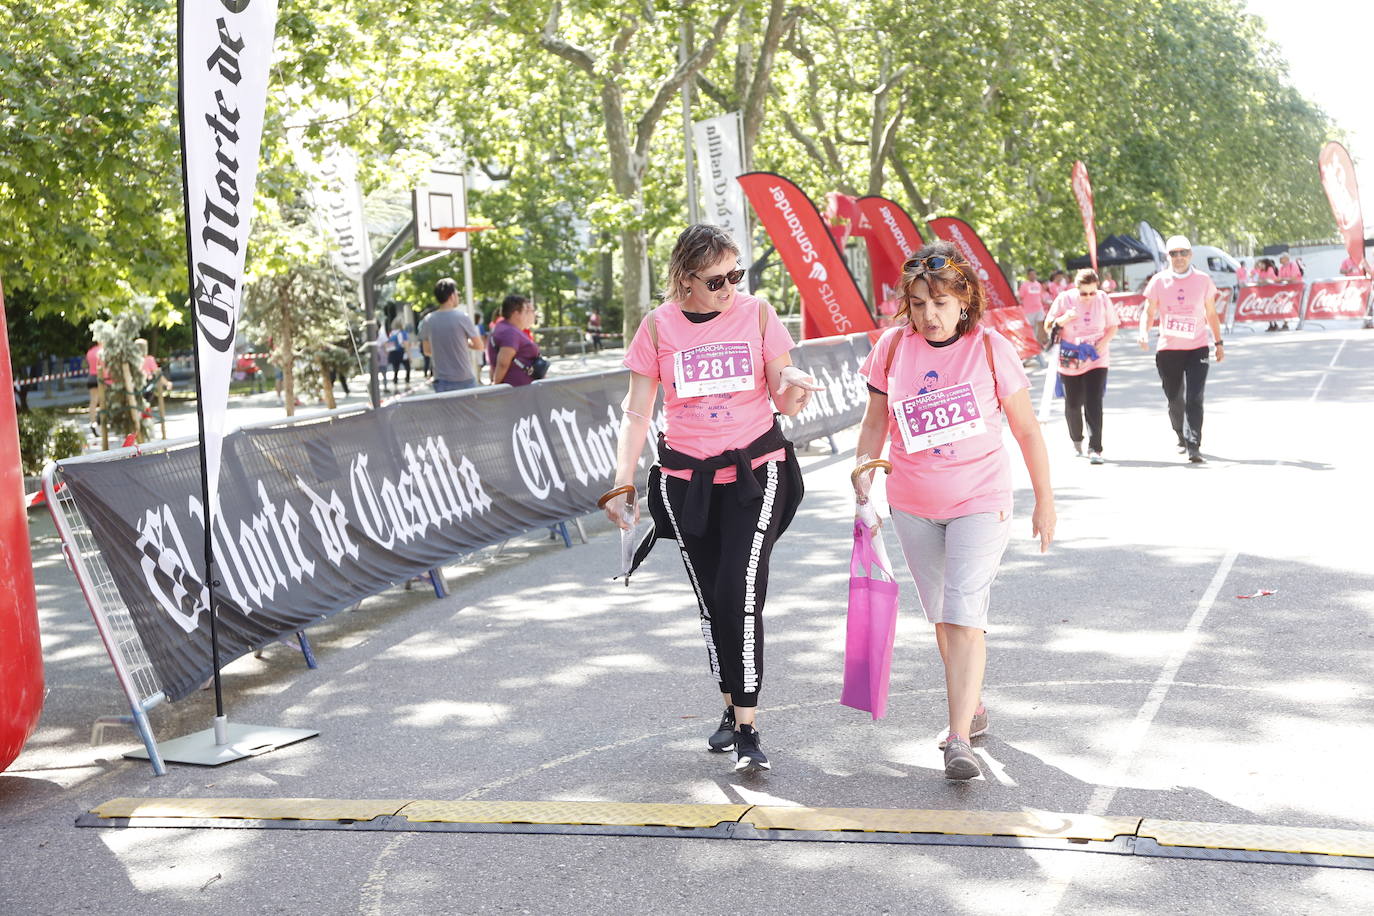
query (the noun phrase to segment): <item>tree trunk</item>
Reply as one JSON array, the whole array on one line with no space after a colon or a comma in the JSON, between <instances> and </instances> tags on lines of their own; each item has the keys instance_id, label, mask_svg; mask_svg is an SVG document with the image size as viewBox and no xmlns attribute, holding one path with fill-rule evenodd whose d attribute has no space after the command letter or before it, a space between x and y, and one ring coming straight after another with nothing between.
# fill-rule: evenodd
<instances>
[{"instance_id":1,"label":"tree trunk","mask_svg":"<svg viewBox=\"0 0 1374 916\"><path fill-rule=\"evenodd\" d=\"M294 380L294 342L291 327L289 321L283 324L283 339L281 345L283 380L283 400L287 417L294 416L296 402Z\"/></svg>"},{"instance_id":2,"label":"tree trunk","mask_svg":"<svg viewBox=\"0 0 1374 916\"><path fill-rule=\"evenodd\" d=\"M621 234L621 243L623 258L623 276L622 293L624 342L627 348L649 306L651 295L651 279L649 275L647 241L644 230L637 228L624 228Z\"/></svg>"},{"instance_id":3,"label":"tree trunk","mask_svg":"<svg viewBox=\"0 0 1374 916\"><path fill-rule=\"evenodd\" d=\"M324 399L327 409L332 410L336 409L336 403L333 390L333 379L325 365L323 358L317 358L315 365L323 387Z\"/></svg>"}]
</instances>

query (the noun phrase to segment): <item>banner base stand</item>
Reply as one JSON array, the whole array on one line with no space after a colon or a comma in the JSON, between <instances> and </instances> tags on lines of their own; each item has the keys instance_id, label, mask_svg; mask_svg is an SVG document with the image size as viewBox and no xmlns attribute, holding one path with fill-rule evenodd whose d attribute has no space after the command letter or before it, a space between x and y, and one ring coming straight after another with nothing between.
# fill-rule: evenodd
<instances>
[{"instance_id":1,"label":"banner base stand","mask_svg":"<svg viewBox=\"0 0 1374 916\"><path fill-rule=\"evenodd\" d=\"M226 724L227 744L216 745L215 727L156 744L159 755L164 761L202 766L217 766L247 757L259 755L319 735L317 730L235 724ZM147 749L137 749L124 754L124 758L149 760Z\"/></svg>"}]
</instances>

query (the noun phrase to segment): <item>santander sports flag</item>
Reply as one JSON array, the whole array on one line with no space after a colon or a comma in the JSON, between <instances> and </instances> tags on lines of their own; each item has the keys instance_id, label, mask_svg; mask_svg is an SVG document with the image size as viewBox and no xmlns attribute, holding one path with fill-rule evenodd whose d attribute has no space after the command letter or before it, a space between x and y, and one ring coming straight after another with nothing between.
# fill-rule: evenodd
<instances>
[{"instance_id":1,"label":"santander sports flag","mask_svg":"<svg viewBox=\"0 0 1374 916\"><path fill-rule=\"evenodd\" d=\"M1094 272L1098 271L1097 250L1093 193L1086 166L1082 161L1076 161L1072 167L1071 180L1073 191L1079 207L1083 223L1090 259Z\"/></svg>"},{"instance_id":2,"label":"santander sports flag","mask_svg":"<svg viewBox=\"0 0 1374 916\"><path fill-rule=\"evenodd\" d=\"M988 309L1014 308L1020 308L1008 282L988 250L974 230L965 222L957 218L943 217L930 221L930 228L937 237L956 245L968 260L983 282L988 296Z\"/></svg>"},{"instance_id":3,"label":"santander sports flag","mask_svg":"<svg viewBox=\"0 0 1374 916\"><path fill-rule=\"evenodd\" d=\"M241 306L244 262L251 221L277 9L276 0L179 0L180 53L179 90L188 263L195 330L196 373L209 513L215 512L228 388L233 367L236 324Z\"/></svg>"},{"instance_id":4,"label":"santander sports flag","mask_svg":"<svg viewBox=\"0 0 1374 916\"><path fill-rule=\"evenodd\" d=\"M874 328L873 319L831 233L813 202L792 182L771 172L753 172L739 176L738 180L801 295L804 339L865 331Z\"/></svg>"},{"instance_id":5,"label":"santander sports flag","mask_svg":"<svg viewBox=\"0 0 1374 916\"><path fill-rule=\"evenodd\" d=\"M1322 185L1327 195L1338 229L1344 240L1349 258L1357 265L1364 263L1364 224L1355 171L1350 156L1342 144L1333 140L1324 146L1319 156L1319 167Z\"/></svg>"},{"instance_id":6,"label":"santander sports flag","mask_svg":"<svg viewBox=\"0 0 1374 916\"><path fill-rule=\"evenodd\" d=\"M860 224L867 235L869 255L872 267L878 311L884 315L895 314L899 307L902 264L923 245L923 240L913 221L901 206L881 196L866 196L858 199L858 207L861 217Z\"/></svg>"}]
</instances>

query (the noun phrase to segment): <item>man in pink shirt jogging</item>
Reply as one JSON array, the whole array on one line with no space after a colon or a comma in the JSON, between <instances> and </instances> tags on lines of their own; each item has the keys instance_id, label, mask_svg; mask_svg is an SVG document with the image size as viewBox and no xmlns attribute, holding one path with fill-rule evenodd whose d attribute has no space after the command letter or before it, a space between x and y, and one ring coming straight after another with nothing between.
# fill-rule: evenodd
<instances>
[{"instance_id":1,"label":"man in pink shirt jogging","mask_svg":"<svg viewBox=\"0 0 1374 916\"><path fill-rule=\"evenodd\" d=\"M1215 305L1219 292L1209 275L1191 267L1192 248L1186 236L1174 235L1165 244L1171 266L1152 277L1145 289L1145 312L1139 327L1138 341L1143 351L1148 349L1148 334L1157 314L1159 319L1159 335L1156 365L1168 403L1169 420L1177 436L1180 452L1186 452L1190 463L1200 464L1205 461L1200 452L1204 390L1209 367L1208 333L1214 343L1216 360L1219 364L1224 358L1221 328Z\"/></svg>"}]
</instances>

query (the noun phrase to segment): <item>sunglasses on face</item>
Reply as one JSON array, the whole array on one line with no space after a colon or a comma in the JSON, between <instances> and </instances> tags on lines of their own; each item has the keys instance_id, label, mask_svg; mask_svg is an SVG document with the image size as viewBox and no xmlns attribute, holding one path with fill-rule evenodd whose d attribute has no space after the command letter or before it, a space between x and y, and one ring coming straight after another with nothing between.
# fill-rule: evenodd
<instances>
[{"instance_id":1,"label":"sunglasses on face","mask_svg":"<svg viewBox=\"0 0 1374 916\"><path fill-rule=\"evenodd\" d=\"M1185 257L1192 253L1188 250L1172 250L1168 252L1170 257Z\"/></svg>"},{"instance_id":2,"label":"sunglasses on face","mask_svg":"<svg viewBox=\"0 0 1374 916\"><path fill-rule=\"evenodd\" d=\"M691 275L702 281L707 289L712 292L718 291L727 283L733 286L739 283L745 274L745 269L741 268L737 268L724 275L713 277L708 279L702 278L695 274Z\"/></svg>"}]
</instances>

